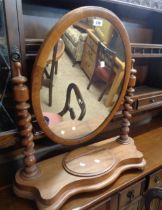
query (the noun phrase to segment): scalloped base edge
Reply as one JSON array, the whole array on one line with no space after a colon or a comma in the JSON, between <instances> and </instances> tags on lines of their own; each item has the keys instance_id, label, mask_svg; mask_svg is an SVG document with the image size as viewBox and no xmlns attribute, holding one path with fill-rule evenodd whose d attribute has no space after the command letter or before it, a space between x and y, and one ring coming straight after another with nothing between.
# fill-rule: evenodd
<instances>
[{"instance_id":1,"label":"scalloped base edge","mask_svg":"<svg viewBox=\"0 0 162 210\"><path fill-rule=\"evenodd\" d=\"M42 172L41 176L30 179L23 179L21 175L21 170L17 172L14 186L13 187L15 194L20 197L30 199L35 201L39 210L56 210L60 209L63 204L71 197L74 195L85 192L90 192L98 190L107 187L115 181L120 175L122 173L127 170L132 169L136 169L143 170L147 162L143 159L143 155L134 147L135 154L133 158L130 158L129 155L116 165L112 170L105 173L99 176L95 177L77 177L66 172L63 167L62 164L63 155L56 157L43 161L38 164L39 167ZM53 169L58 170L55 164L56 162L62 165L56 164L61 169L56 173L57 175L51 175L52 182L48 185L50 181L49 180L49 174ZM59 173L63 173L65 178L64 183L60 182L60 176L58 176ZM43 174L43 169L45 171ZM56 183L52 185L51 183ZM58 188L57 183L59 186ZM123 145L120 146L123 147Z\"/></svg>"}]
</instances>

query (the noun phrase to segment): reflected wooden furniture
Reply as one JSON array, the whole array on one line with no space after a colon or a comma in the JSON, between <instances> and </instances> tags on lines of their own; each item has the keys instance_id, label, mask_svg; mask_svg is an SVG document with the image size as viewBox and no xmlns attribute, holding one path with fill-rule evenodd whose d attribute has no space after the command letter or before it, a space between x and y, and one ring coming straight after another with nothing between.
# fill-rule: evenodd
<instances>
[{"instance_id":1,"label":"reflected wooden furniture","mask_svg":"<svg viewBox=\"0 0 162 210\"><path fill-rule=\"evenodd\" d=\"M53 84L53 80L54 74L57 74L58 68L58 62L59 60L62 56L64 52L65 47L64 43L62 39L61 38L58 42L58 44L54 47L53 51L50 56L51 57L47 62L47 66L46 64L44 75L42 81L42 85L48 87L49 89L49 106L52 106L52 96ZM48 69L49 65L51 65L50 72Z\"/></svg>"},{"instance_id":2,"label":"reflected wooden furniture","mask_svg":"<svg viewBox=\"0 0 162 210\"><path fill-rule=\"evenodd\" d=\"M91 82L93 76L94 70L95 69L98 51L98 43L100 42L99 38L95 35L93 30L91 29L87 29L88 33L88 36L85 43L83 53L81 64L81 67ZM124 74L125 64L124 62L120 60L116 55L114 60L115 64L115 66L113 70L115 73L115 77L111 86L108 92L106 93L108 94L105 104L108 108L110 105L111 107L113 99L119 87L118 83L119 84L120 84ZM99 98L100 101L104 93L104 90L103 92ZM88 87L89 89L89 85L92 83L89 83ZM107 89L106 87L105 92Z\"/></svg>"},{"instance_id":3,"label":"reflected wooden furniture","mask_svg":"<svg viewBox=\"0 0 162 210\"><path fill-rule=\"evenodd\" d=\"M115 64L114 69L113 69L115 73L115 77L111 86L110 89L109 89L107 94L108 94L106 98L105 105L108 107L112 106L113 100L115 96L118 91L117 91L119 87L119 84L122 85L121 82L124 76L125 64L126 63L122 62L116 55L115 60Z\"/></svg>"},{"instance_id":4,"label":"reflected wooden furniture","mask_svg":"<svg viewBox=\"0 0 162 210\"><path fill-rule=\"evenodd\" d=\"M116 52L113 51L106 47L102 42L98 42L97 51L97 57L96 55L95 65L92 76L91 75L90 81L87 87L87 89L89 89L91 85L95 80L95 79L99 79L101 82L105 83L101 94L98 99L99 102L102 98L107 89L110 88L114 79L115 75L114 69ZM104 62L104 66L102 68L101 63L102 62ZM120 85L120 81L119 79L119 83ZM88 56L87 54L86 56Z\"/></svg>"},{"instance_id":5,"label":"reflected wooden furniture","mask_svg":"<svg viewBox=\"0 0 162 210\"><path fill-rule=\"evenodd\" d=\"M96 65L96 61L97 53L98 43L100 42L99 38L95 35L93 30L91 29L87 29L88 35L84 45L83 54L82 53L81 67L86 75L87 75L88 79L91 79L92 76Z\"/></svg>"}]
</instances>

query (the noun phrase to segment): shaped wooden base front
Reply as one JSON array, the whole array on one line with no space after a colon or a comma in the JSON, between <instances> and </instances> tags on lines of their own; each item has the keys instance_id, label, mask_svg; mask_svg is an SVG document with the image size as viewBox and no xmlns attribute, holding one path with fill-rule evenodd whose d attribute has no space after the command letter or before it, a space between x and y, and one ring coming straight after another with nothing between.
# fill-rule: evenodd
<instances>
[{"instance_id":1,"label":"shaped wooden base front","mask_svg":"<svg viewBox=\"0 0 162 210\"><path fill-rule=\"evenodd\" d=\"M123 171L134 168L143 169L145 165L145 161L143 157L142 153L137 150L133 140L130 137L130 143L126 145L118 143L116 140L118 138L112 138L104 141L81 148L69 153L66 155L60 155L50 159L37 163L40 171L40 175L34 178L26 179L21 175L21 170L17 172L15 180L14 190L17 195L21 197L31 199L36 201L37 205L40 210L57 210L72 196L79 193L84 192L96 191L109 185L117 179Z\"/></svg>"}]
</instances>

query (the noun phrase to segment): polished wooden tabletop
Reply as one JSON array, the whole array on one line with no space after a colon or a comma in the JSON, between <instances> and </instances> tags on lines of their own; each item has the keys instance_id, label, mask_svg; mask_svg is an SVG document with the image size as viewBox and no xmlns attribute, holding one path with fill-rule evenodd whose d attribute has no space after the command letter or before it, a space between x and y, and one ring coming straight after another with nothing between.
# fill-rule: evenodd
<instances>
[{"instance_id":1,"label":"polished wooden tabletop","mask_svg":"<svg viewBox=\"0 0 162 210\"><path fill-rule=\"evenodd\" d=\"M162 155L160 155L162 150L162 119L155 122L159 126L156 128L152 125L148 126L148 131L144 133L139 135L134 138L137 147L144 155L145 160L146 158L147 164L144 171L131 170L126 172L122 174L118 180L114 182L111 186L93 193L85 193L71 198L60 210L69 210L80 207L86 207L90 206L93 201L97 202L107 197L113 193L118 191L120 189L124 188L134 182L140 179L146 175L154 171L162 166ZM7 210L37 210L36 205L31 201L23 199L17 197L13 194L11 186L9 186L0 190L0 209Z\"/></svg>"}]
</instances>

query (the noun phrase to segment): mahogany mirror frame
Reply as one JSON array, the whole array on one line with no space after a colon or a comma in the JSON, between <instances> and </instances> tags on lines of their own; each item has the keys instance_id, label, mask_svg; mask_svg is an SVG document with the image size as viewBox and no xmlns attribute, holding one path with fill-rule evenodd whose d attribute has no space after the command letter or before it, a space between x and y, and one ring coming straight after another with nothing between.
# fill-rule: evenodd
<instances>
[{"instance_id":1,"label":"mahogany mirror frame","mask_svg":"<svg viewBox=\"0 0 162 210\"><path fill-rule=\"evenodd\" d=\"M100 7L90 6L85 7L81 7L74 10L68 13L61 18L53 27L49 33L47 37L43 43L39 51L36 61L35 61L32 73L32 90L31 94L32 102L33 109L38 123L41 128L47 137L56 143L67 145L77 145L88 141L93 138L101 132L109 123L112 119L115 114L118 110L125 95L127 88L130 76L131 64L131 50L129 38L126 30L124 26L120 20L115 14L108 10ZM87 136L77 139L64 139L54 134L49 128L44 119L41 107L40 98L40 94L41 82L44 69L49 55L55 45L61 36L67 28L76 22L84 18L90 17L95 16L103 18L109 21L119 33L125 50L125 71L121 90L118 98L110 114L98 128Z\"/></svg>"}]
</instances>

